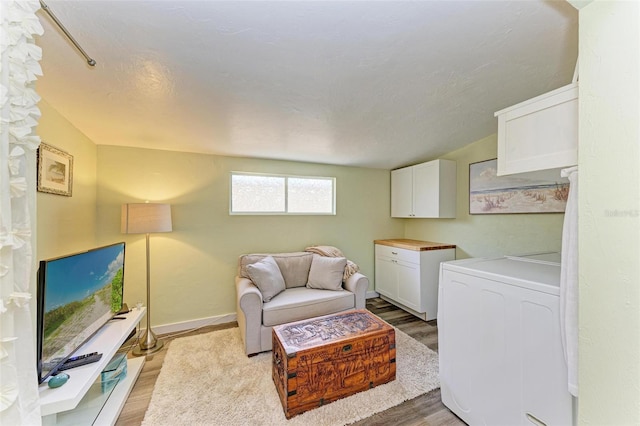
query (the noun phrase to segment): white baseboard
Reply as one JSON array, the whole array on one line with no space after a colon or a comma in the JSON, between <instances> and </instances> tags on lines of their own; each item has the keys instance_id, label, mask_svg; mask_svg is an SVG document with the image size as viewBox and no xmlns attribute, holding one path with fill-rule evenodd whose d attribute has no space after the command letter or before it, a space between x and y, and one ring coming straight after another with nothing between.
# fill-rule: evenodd
<instances>
[{"instance_id":1,"label":"white baseboard","mask_svg":"<svg viewBox=\"0 0 640 426\"><path fill-rule=\"evenodd\" d=\"M184 331L205 326L222 324L234 322L238 319L236 313L228 314L204 318L169 324L166 324L158 326L153 326L153 330L155 334L160 335Z\"/></svg>"},{"instance_id":2,"label":"white baseboard","mask_svg":"<svg viewBox=\"0 0 640 426\"><path fill-rule=\"evenodd\" d=\"M378 293L374 291L367 291L366 295L366 299L376 298L379 297L379 293Z\"/></svg>"},{"instance_id":3,"label":"white baseboard","mask_svg":"<svg viewBox=\"0 0 640 426\"><path fill-rule=\"evenodd\" d=\"M167 334L189 330L205 326L229 323L237 321L237 313L230 313L228 314L222 315L175 323L153 326L154 333L158 335ZM372 291L368 291L366 294L366 299L379 297L379 293Z\"/></svg>"}]
</instances>

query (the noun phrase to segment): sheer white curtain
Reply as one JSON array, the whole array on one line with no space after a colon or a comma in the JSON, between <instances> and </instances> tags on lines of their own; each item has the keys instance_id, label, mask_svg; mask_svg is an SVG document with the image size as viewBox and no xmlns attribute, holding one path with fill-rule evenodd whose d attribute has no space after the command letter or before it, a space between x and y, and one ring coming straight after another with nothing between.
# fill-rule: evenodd
<instances>
[{"instance_id":1,"label":"sheer white curtain","mask_svg":"<svg viewBox=\"0 0 640 426\"><path fill-rule=\"evenodd\" d=\"M41 58L41 49L34 44L33 35L42 33L42 28L35 14L40 6L38 1L0 0L0 19L1 23L0 42L0 106L1 110L0 131L0 425L24 425L41 424L36 369L35 343L33 323L34 314L30 308L31 298L35 293L34 285L32 248L34 240L35 187L35 153L40 141L33 131L41 114L36 105L39 99L34 89L36 76L42 73L38 62Z\"/></svg>"},{"instance_id":2,"label":"sheer white curtain","mask_svg":"<svg viewBox=\"0 0 640 426\"><path fill-rule=\"evenodd\" d=\"M573 396L578 397L578 298L579 294L578 285L578 166L562 170L561 175L568 178L570 182L570 188L564 218L562 240L560 299L561 331L563 347L568 369L568 390Z\"/></svg>"}]
</instances>

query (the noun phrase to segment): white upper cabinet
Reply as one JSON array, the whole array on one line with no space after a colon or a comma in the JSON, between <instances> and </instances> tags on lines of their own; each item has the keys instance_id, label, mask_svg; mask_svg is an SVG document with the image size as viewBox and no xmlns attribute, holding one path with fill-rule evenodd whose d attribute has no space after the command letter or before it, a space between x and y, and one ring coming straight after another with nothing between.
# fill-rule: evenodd
<instances>
[{"instance_id":1,"label":"white upper cabinet","mask_svg":"<svg viewBox=\"0 0 640 426\"><path fill-rule=\"evenodd\" d=\"M412 217L413 211L413 167L406 167L404 168L391 171L391 217Z\"/></svg>"},{"instance_id":2,"label":"white upper cabinet","mask_svg":"<svg viewBox=\"0 0 640 426\"><path fill-rule=\"evenodd\" d=\"M456 218L456 161L444 160L436 160L391 171L391 216L401 218Z\"/></svg>"},{"instance_id":3,"label":"white upper cabinet","mask_svg":"<svg viewBox=\"0 0 640 426\"><path fill-rule=\"evenodd\" d=\"M541 170L572 166L577 164L578 129L578 83L571 84L494 113L498 120L498 144L497 175L504 175Z\"/></svg>"}]
</instances>

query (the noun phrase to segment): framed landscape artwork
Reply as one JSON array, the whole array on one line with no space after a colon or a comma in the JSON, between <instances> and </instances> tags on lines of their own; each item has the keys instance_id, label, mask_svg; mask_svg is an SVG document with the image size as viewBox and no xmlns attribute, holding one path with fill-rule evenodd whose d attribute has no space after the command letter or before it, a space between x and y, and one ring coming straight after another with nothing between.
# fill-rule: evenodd
<instances>
[{"instance_id":1,"label":"framed landscape artwork","mask_svg":"<svg viewBox=\"0 0 640 426\"><path fill-rule=\"evenodd\" d=\"M73 170L73 156L47 144L41 143L38 150L37 163L37 190L41 192L50 193L59 195L72 196Z\"/></svg>"},{"instance_id":2,"label":"framed landscape artwork","mask_svg":"<svg viewBox=\"0 0 640 426\"><path fill-rule=\"evenodd\" d=\"M497 159L471 163L469 167L469 214L476 214L545 213L561 213L565 211L569 190L569 182L567 178L561 178L559 169L555 169L504 176L497 176Z\"/></svg>"}]
</instances>

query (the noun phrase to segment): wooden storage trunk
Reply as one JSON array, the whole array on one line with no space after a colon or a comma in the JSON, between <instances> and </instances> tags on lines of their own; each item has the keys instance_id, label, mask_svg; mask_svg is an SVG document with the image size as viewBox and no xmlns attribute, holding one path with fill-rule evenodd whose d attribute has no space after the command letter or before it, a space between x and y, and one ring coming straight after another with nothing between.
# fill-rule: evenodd
<instances>
[{"instance_id":1,"label":"wooden storage trunk","mask_svg":"<svg viewBox=\"0 0 640 426\"><path fill-rule=\"evenodd\" d=\"M287 418L381 384L394 380L396 373L395 331L390 325L366 310L354 310L345 312L277 326L273 328L273 363L272 376Z\"/></svg>"}]
</instances>

